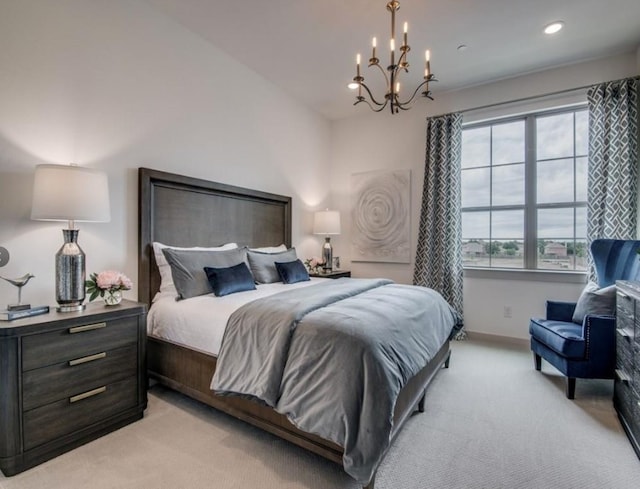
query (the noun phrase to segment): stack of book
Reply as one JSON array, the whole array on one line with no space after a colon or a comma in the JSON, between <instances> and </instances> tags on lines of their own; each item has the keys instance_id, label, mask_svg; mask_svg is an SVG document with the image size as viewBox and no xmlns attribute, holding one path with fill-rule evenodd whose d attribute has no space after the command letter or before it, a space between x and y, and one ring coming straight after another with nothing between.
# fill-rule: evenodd
<instances>
[{"instance_id":1,"label":"stack of book","mask_svg":"<svg viewBox=\"0 0 640 489\"><path fill-rule=\"evenodd\" d=\"M0 310L0 321L8 321L18 319L25 318L42 314L47 314L49 311L49 306L37 306L24 309Z\"/></svg>"}]
</instances>

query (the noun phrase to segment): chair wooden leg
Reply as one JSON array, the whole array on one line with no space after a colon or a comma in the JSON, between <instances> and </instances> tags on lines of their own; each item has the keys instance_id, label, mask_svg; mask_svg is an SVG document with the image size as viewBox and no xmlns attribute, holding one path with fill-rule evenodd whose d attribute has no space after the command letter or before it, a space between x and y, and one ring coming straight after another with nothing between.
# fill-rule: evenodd
<instances>
[{"instance_id":1,"label":"chair wooden leg","mask_svg":"<svg viewBox=\"0 0 640 489\"><path fill-rule=\"evenodd\" d=\"M425 410L425 401L426 391L424 392L422 396L418 403L417 409L418 407L418 412L423 413Z\"/></svg>"},{"instance_id":2,"label":"chair wooden leg","mask_svg":"<svg viewBox=\"0 0 640 489\"><path fill-rule=\"evenodd\" d=\"M451 353L451 351L449 351L446 359L444 363L444 368L449 368Z\"/></svg>"},{"instance_id":3,"label":"chair wooden leg","mask_svg":"<svg viewBox=\"0 0 640 489\"><path fill-rule=\"evenodd\" d=\"M566 395L568 399L572 399L572 401L575 397L576 378L567 377L566 390Z\"/></svg>"},{"instance_id":4,"label":"chair wooden leg","mask_svg":"<svg viewBox=\"0 0 640 489\"><path fill-rule=\"evenodd\" d=\"M540 371L541 371L541 356L537 354L535 352L533 353L534 359L535 370Z\"/></svg>"}]
</instances>

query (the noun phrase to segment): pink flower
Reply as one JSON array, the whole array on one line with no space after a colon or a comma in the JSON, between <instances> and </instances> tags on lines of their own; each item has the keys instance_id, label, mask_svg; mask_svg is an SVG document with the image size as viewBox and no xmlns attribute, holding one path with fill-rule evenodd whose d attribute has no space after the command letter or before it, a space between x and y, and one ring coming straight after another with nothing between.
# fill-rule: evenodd
<instances>
[{"instance_id":1,"label":"pink flower","mask_svg":"<svg viewBox=\"0 0 640 489\"><path fill-rule=\"evenodd\" d=\"M104 290L128 290L132 288L132 283L130 279L120 272L111 270L107 270L99 273L96 279L97 288Z\"/></svg>"},{"instance_id":2,"label":"pink flower","mask_svg":"<svg viewBox=\"0 0 640 489\"><path fill-rule=\"evenodd\" d=\"M133 285L131 280L126 276L122 274L120 276L120 280L121 288L124 290L129 290L131 289Z\"/></svg>"}]
</instances>

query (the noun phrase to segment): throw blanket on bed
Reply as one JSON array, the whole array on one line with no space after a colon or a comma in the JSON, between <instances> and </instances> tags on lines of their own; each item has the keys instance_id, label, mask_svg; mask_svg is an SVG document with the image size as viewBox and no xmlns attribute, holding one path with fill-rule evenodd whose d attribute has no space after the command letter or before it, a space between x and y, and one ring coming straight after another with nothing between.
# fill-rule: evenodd
<instances>
[{"instance_id":1,"label":"throw blanket on bed","mask_svg":"<svg viewBox=\"0 0 640 489\"><path fill-rule=\"evenodd\" d=\"M437 292L423 287L399 285L386 280L339 279L304 288L284 292L243 305L229 318L211 387L217 394L250 396L261 400L289 418L294 425L306 432L316 434L343 447L344 470L363 485L368 483L390 443L396 399L408 380L423 368L449 337L456 322L456 314Z\"/></svg>"}]
</instances>

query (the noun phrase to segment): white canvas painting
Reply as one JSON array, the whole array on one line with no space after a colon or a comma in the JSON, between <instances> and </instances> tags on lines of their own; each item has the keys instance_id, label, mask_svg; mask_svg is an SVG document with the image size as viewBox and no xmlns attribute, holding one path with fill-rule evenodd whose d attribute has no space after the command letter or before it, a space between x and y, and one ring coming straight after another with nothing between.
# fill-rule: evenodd
<instances>
[{"instance_id":1,"label":"white canvas painting","mask_svg":"<svg viewBox=\"0 0 640 489\"><path fill-rule=\"evenodd\" d=\"M352 226L351 255L353 261L404 263L410 263L410 207L411 199L410 170L394 170L359 173L351 175L351 212Z\"/></svg>"}]
</instances>

